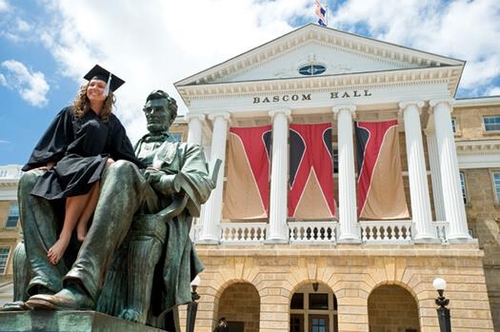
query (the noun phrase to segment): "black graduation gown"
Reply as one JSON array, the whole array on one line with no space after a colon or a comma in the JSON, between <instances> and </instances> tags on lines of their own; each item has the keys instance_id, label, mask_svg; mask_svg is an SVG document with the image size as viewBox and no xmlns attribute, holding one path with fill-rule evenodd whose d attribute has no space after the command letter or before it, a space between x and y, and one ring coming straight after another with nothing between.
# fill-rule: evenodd
<instances>
[{"instance_id":1,"label":"black graduation gown","mask_svg":"<svg viewBox=\"0 0 500 332\"><path fill-rule=\"evenodd\" d=\"M123 159L133 162L139 167L143 167L142 163L136 159L132 145L121 122L114 114L110 114L109 120L104 122L91 110L80 119L74 119L72 107L66 107L57 115L35 147L27 164L23 167L23 171L47 165L48 162L56 162L56 166L41 176L31 193L33 195L51 200L80 195L88 193L94 183L100 180L103 171L108 157L116 160Z\"/></svg>"}]
</instances>

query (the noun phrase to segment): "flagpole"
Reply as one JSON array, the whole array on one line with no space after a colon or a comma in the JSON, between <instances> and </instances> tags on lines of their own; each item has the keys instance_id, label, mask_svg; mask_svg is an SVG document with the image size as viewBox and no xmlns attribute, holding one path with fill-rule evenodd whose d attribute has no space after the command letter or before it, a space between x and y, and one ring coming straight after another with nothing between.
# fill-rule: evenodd
<instances>
[{"instance_id":1,"label":"flagpole","mask_svg":"<svg viewBox=\"0 0 500 332\"><path fill-rule=\"evenodd\" d=\"M328 27L328 1L326 1L325 10L325 22Z\"/></svg>"}]
</instances>

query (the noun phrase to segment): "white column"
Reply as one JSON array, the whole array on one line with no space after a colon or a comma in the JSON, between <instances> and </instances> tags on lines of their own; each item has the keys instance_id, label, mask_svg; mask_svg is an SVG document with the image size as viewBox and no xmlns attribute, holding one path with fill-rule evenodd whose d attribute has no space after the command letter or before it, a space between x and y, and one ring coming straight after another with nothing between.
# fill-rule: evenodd
<instances>
[{"instance_id":1,"label":"white column","mask_svg":"<svg viewBox=\"0 0 500 332\"><path fill-rule=\"evenodd\" d=\"M437 240L435 227L433 227L428 184L424 153L420 120L421 107L425 104L422 100L417 102L403 102L399 105L404 117L404 121L409 179L412 217L415 232L414 237L415 241L430 240Z\"/></svg>"},{"instance_id":2,"label":"white column","mask_svg":"<svg viewBox=\"0 0 500 332\"><path fill-rule=\"evenodd\" d=\"M441 174L439 166L439 157L436 140L435 132L431 132L427 131L426 133L427 141L427 145L429 160L431 174L433 199L436 218L437 221L446 221L443 198L441 187Z\"/></svg>"},{"instance_id":3,"label":"white column","mask_svg":"<svg viewBox=\"0 0 500 332\"><path fill-rule=\"evenodd\" d=\"M226 144L228 125L229 113L225 113L211 114L207 117L213 122L213 129L211 149L211 156L210 160L213 161L218 158L222 161L219 172L216 187L211 193L210 197L205 206L202 230L201 235L198 242L207 243L219 243L220 235L220 227L222 208L222 203L224 176Z\"/></svg>"},{"instance_id":4,"label":"white column","mask_svg":"<svg viewBox=\"0 0 500 332\"><path fill-rule=\"evenodd\" d=\"M205 116L204 114L195 114L193 115L189 114L186 116L186 120L188 123L188 134L187 141L188 143L202 145L202 127Z\"/></svg>"},{"instance_id":5,"label":"white column","mask_svg":"<svg viewBox=\"0 0 500 332\"><path fill-rule=\"evenodd\" d=\"M338 135L338 181L339 192L338 203L339 210L338 214L340 228L339 243L360 243L360 238L358 229L357 218L356 187L355 174L353 138L353 119L356 107L353 105L334 106L332 109L337 119Z\"/></svg>"},{"instance_id":6,"label":"white column","mask_svg":"<svg viewBox=\"0 0 500 332\"><path fill-rule=\"evenodd\" d=\"M269 112L273 123L271 176L270 193L269 228L266 241L270 242L281 243L288 241L287 214L288 172L288 124L290 117L291 111L286 109L274 110Z\"/></svg>"},{"instance_id":7,"label":"white column","mask_svg":"<svg viewBox=\"0 0 500 332\"><path fill-rule=\"evenodd\" d=\"M187 143L192 144L202 145L202 132L203 122L205 118L205 114L187 114L186 119L188 126L188 132ZM193 218L193 225L197 225L191 228L191 236L195 241L199 240L195 230L202 226L206 217L205 209L206 205L204 203L201 207L200 216L199 218ZM205 155L207 158L207 151L205 151ZM202 228L199 229L202 230Z\"/></svg>"},{"instance_id":8,"label":"white column","mask_svg":"<svg viewBox=\"0 0 500 332\"><path fill-rule=\"evenodd\" d=\"M450 240L467 240L471 239L468 230L465 208L461 191L459 172L456 150L452 128L451 118L452 106L451 107L452 99L447 100L431 100L430 105L434 114L434 125L436 129L436 139L439 157L441 178L441 185L443 196L445 210L446 220L449 224L447 238Z\"/></svg>"}]
</instances>

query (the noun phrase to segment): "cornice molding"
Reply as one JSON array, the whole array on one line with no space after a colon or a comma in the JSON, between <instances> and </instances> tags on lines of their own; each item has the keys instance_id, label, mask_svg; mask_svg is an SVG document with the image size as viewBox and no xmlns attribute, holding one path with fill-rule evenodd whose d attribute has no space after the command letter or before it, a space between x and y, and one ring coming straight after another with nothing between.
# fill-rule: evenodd
<instances>
[{"instance_id":1,"label":"cornice molding","mask_svg":"<svg viewBox=\"0 0 500 332\"><path fill-rule=\"evenodd\" d=\"M491 154L500 153L500 140L483 140L479 141L458 141L455 143L457 152L457 154ZM500 160L499 163L500 165Z\"/></svg>"},{"instance_id":2,"label":"cornice molding","mask_svg":"<svg viewBox=\"0 0 500 332\"><path fill-rule=\"evenodd\" d=\"M274 94L282 92L321 91L331 91L356 88L357 90L396 87L407 87L425 84L446 84L449 92L454 91L455 84L458 83L461 68L457 67L448 67L446 68L428 68L412 70L404 70L348 74L328 76L307 77L259 81L237 82L184 86L176 88L184 99L203 99L223 96L227 97L238 96L253 95L257 93L262 94Z\"/></svg>"}]
</instances>

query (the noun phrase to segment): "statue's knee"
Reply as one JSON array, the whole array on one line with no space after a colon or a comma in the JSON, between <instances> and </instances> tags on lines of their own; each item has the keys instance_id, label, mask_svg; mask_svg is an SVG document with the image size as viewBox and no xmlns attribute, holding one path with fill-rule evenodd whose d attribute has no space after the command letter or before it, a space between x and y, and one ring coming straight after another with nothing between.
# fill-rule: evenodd
<instances>
[{"instance_id":1,"label":"statue's knee","mask_svg":"<svg viewBox=\"0 0 500 332\"><path fill-rule=\"evenodd\" d=\"M37 183L43 172L40 171L35 169L24 173L23 174L20 179L18 185L18 192L19 200L21 201L25 199L30 199L30 193Z\"/></svg>"},{"instance_id":2,"label":"statue's knee","mask_svg":"<svg viewBox=\"0 0 500 332\"><path fill-rule=\"evenodd\" d=\"M131 162L123 160L118 160L110 165L106 170L101 180L101 190L105 191L109 188L113 188L113 190L119 188L126 190L135 190L138 186L139 180L141 177L138 169L136 165Z\"/></svg>"},{"instance_id":3,"label":"statue's knee","mask_svg":"<svg viewBox=\"0 0 500 332\"><path fill-rule=\"evenodd\" d=\"M107 177L112 176L116 176L128 178L135 174L137 174L138 170L136 165L131 162L124 160L119 160L114 162L107 168L106 175Z\"/></svg>"},{"instance_id":4,"label":"statue's knee","mask_svg":"<svg viewBox=\"0 0 500 332\"><path fill-rule=\"evenodd\" d=\"M42 173L41 174L39 170L31 170L26 172L24 172L19 181L19 187L24 188L24 187L28 187L30 188L34 186L37 182Z\"/></svg>"}]
</instances>

